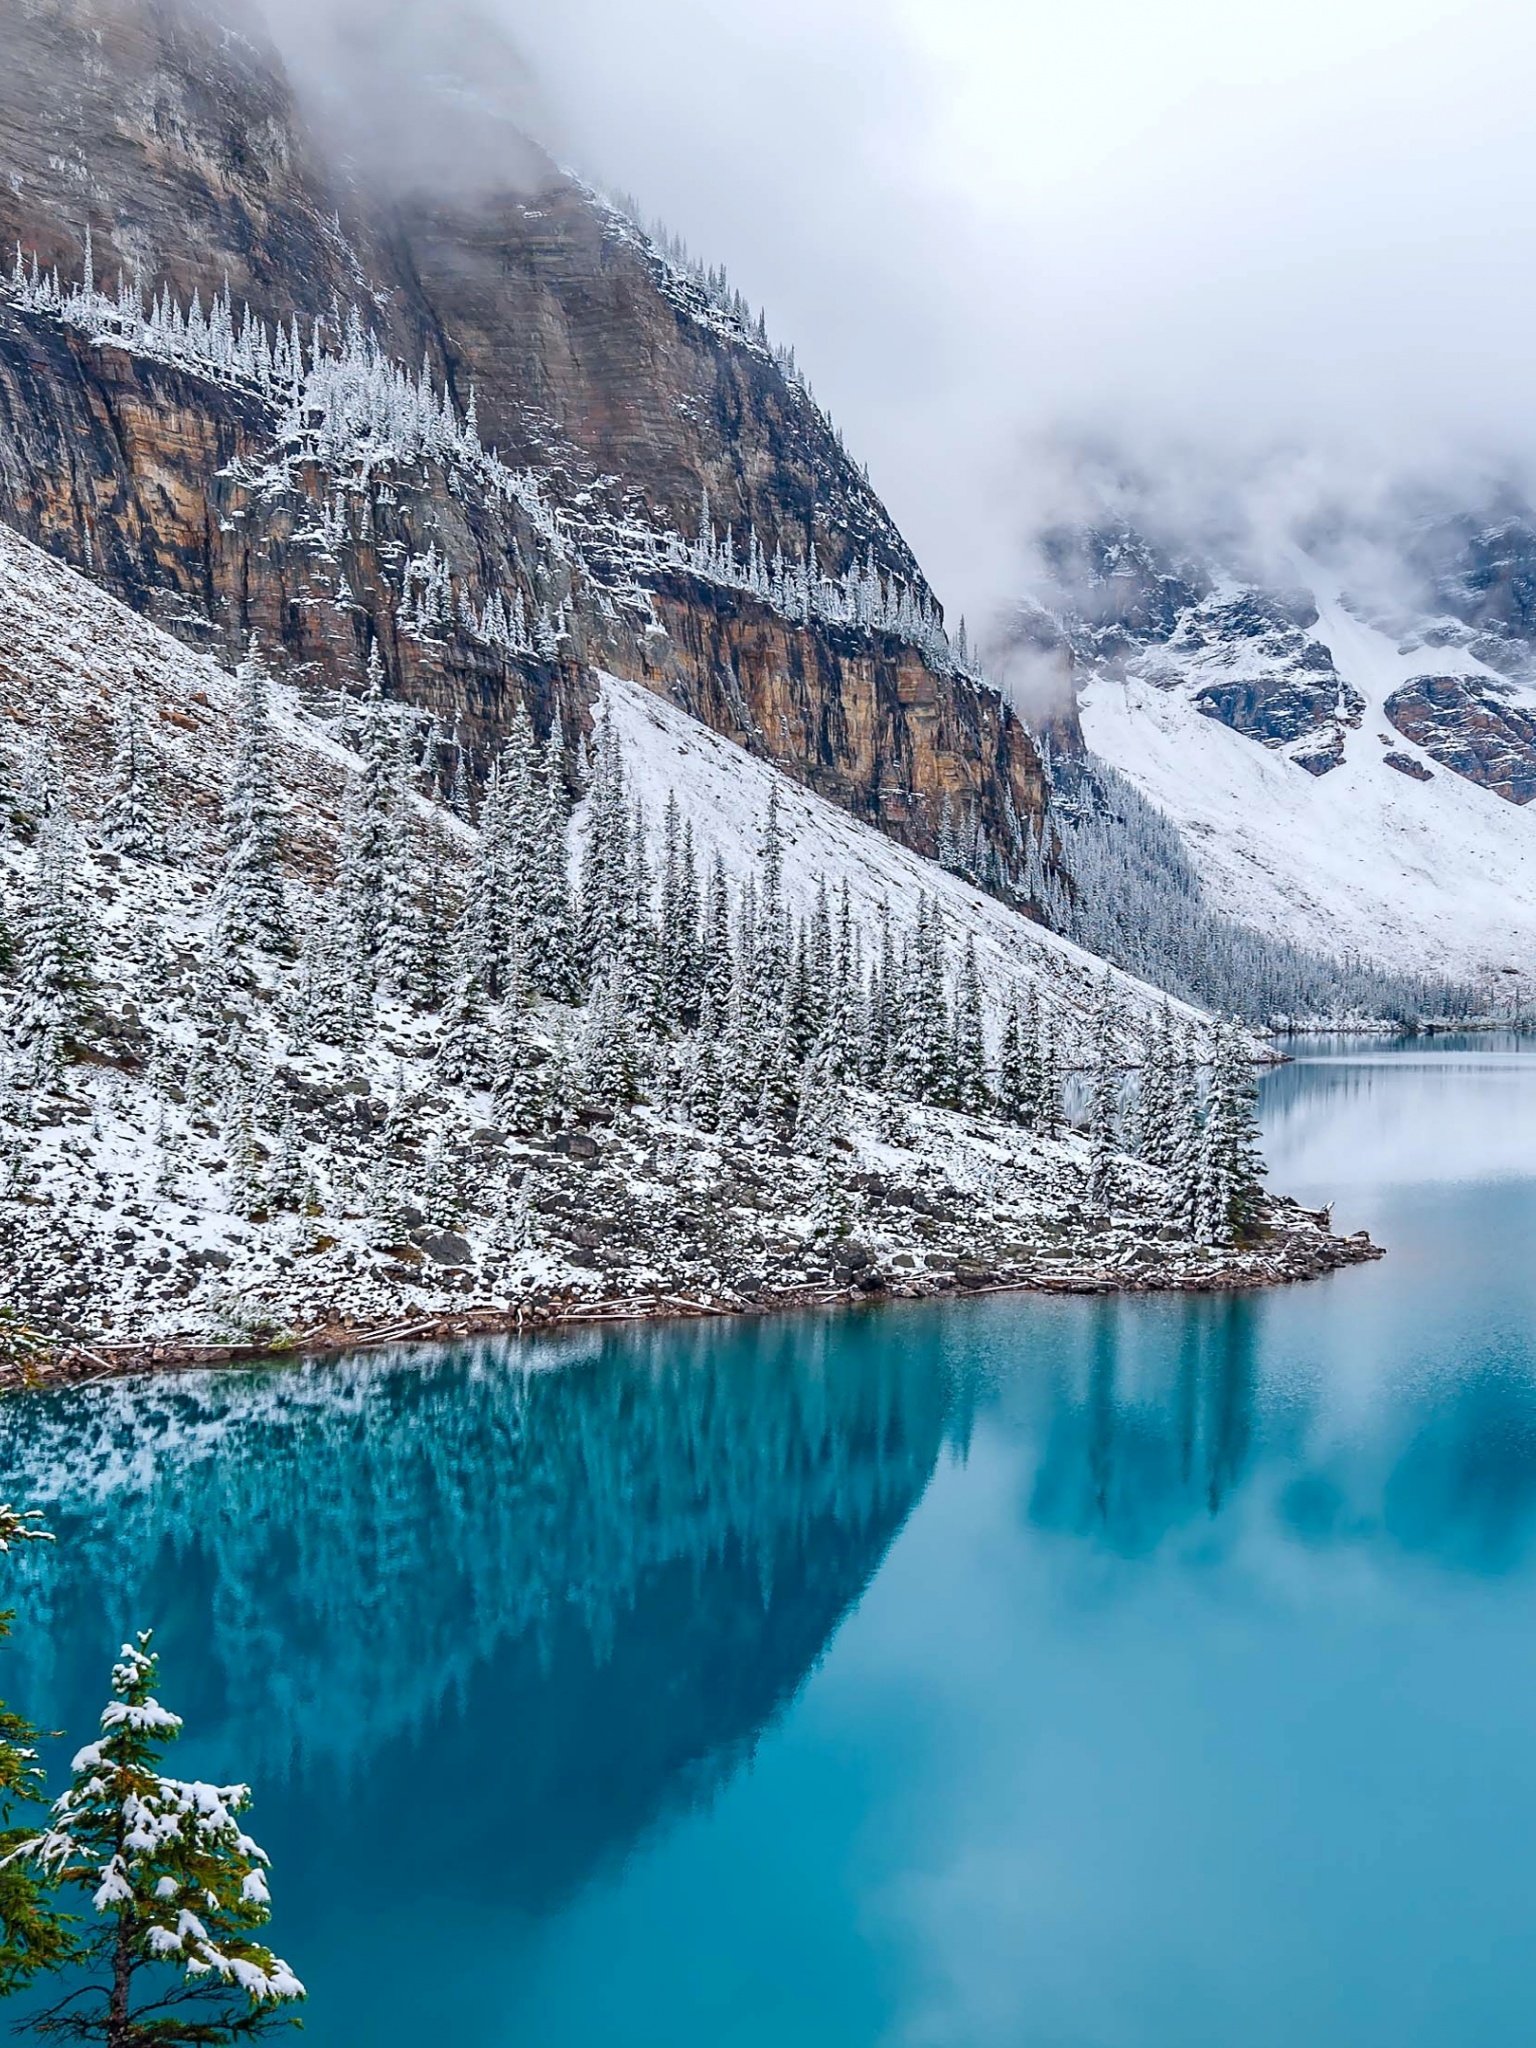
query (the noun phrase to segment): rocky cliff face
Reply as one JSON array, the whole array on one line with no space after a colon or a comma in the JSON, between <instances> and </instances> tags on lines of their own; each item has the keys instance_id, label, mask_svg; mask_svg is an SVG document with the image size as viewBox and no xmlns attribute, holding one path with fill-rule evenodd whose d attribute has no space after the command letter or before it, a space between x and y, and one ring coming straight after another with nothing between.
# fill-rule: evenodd
<instances>
[{"instance_id":1,"label":"rocky cliff face","mask_svg":"<svg viewBox=\"0 0 1536 2048\"><path fill-rule=\"evenodd\" d=\"M368 190L327 162L256 28L217 27L160 0L0 0L0 242L21 252L0 304L0 515L186 638L230 650L253 628L317 689L351 685L376 638L395 690L433 708L482 765L515 700L580 723L595 663L648 684L924 851L934 851L945 812L969 819L988 849L989 879L1007 889L1044 793L1033 745L1000 700L957 662L912 555L810 395L757 329L614 211L547 165L523 166L523 186L470 201Z\"/></svg>"},{"instance_id":2,"label":"rocky cliff face","mask_svg":"<svg viewBox=\"0 0 1536 2048\"><path fill-rule=\"evenodd\" d=\"M1425 675L1412 678L1387 699L1384 712L1397 731L1420 747L1433 761L1519 805L1536 799L1536 712L1511 701L1511 686L1473 675Z\"/></svg>"}]
</instances>

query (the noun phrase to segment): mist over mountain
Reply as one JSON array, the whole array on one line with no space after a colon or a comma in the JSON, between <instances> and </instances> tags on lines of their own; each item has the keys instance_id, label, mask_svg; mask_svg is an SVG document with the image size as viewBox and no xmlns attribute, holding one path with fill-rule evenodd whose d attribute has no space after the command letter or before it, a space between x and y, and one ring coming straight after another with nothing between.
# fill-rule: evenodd
<instances>
[{"instance_id":1,"label":"mist over mountain","mask_svg":"<svg viewBox=\"0 0 1536 2048\"><path fill-rule=\"evenodd\" d=\"M1200 510L1234 505L1260 523L1275 516L1274 492L1355 503L1400 479L1521 481L1533 453L1524 394L1531 309L1529 247L1536 192L1523 87L1536 53L1536 25L1508 0L1335 8L1310 0L1279 14L1191 5L1165 16L1114 3L1086 19L967 0L942 10L842 0L744 14L715 0L674 0L640 11L598 0L551 9L487 0L453 11L269 3L275 33L300 77L361 82L393 147L412 150L416 80L453 72L505 97L554 155L636 196L734 279L796 348L951 608L980 625L1017 593L1031 535L1071 511L1073 480L1058 458L1062 441L1109 444L1139 472L1180 475Z\"/></svg>"}]
</instances>

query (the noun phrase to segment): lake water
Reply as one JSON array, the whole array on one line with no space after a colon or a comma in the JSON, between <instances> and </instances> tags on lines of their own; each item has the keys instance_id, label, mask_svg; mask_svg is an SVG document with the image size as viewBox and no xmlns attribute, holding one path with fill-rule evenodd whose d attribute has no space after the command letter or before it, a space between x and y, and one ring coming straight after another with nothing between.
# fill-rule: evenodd
<instances>
[{"instance_id":1,"label":"lake water","mask_svg":"<svg viewBox=\"0 0 1536 2048\"><path fill-rule=\"evenodd\" d=\"M1536 2028L1536 1051L1480 1038L1404 1047L1321 1043L1264 1084L1272 1179L1388 1244L1386 1261L1287 1292L1223 1299L981 1299L752 1323L696 1325L86 1390L0 1408L0 1492L45 1504L62 1543L8 1574L20 1615L0 1690L84 1740L123 1632L156 1626L165 1698L189 1719L179 1768L254 1780L253 1831L274 1856L278 1944L311 1987L305 2037L319 2048L1069 2048L1515 2048Z\"/></svg>"}]
</instances>

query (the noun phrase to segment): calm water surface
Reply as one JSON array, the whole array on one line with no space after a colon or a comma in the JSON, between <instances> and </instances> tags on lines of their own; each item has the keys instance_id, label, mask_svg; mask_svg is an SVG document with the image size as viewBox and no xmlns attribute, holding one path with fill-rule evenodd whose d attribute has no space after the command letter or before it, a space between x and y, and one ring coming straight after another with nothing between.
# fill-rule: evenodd
<instances>
[{"instance_id":1,"label":"calm water surface","mask_svg":"<svg viewBox=\"0 0 1536 2048\"><path fill-rule=\"evenodd\" d=\"M320 2048L785 2048L1458 2048L1530 2043L1536 2016L1536 1053L1511 1041L1320 1045L1265 1084L1273 1178L1389 1244L1386 1262L1283 1294L1225 1300L986 1300L738 1326L691 1327L85 1391L0 1408L0 1492L47 1504L62 1544L10 1573L22 1614L0 1687L79 1740L99 1709L111 1650L129 1626L156 1625L167 1700L189 1717L182 1766L255 1781L255 1832L275 1857L279 1943L311 1987L306 2037Z\"/></svg>"}]
</instances>

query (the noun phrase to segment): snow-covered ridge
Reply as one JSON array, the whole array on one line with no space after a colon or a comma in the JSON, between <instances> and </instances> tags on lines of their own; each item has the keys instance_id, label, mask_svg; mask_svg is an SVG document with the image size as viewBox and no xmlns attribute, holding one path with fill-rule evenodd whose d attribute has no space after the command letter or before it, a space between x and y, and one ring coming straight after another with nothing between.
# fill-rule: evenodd
<instances>
[{"instance_id":1,"label":"snow-covered ridge","mask_svg":"<svg viewBox=\"0 0 1536 2048\"><path fill-rule=\"evenodd\" d=\"M302 329L297 316L273 327L233 305L227 286L211 294L206 312L197 293L184 309L165 288L147 297L140 281L121 278L112 294L96 288L89 235L82 279L72 284L28 261L19 244L0 294L26 312L60 321L101 344L180 369L250 396L269 411L272 430L271 458L234 473L260 494L291 489L294 463L318 462L348 490L366 492L375 476L435 461L486 494L519 504L551 558L567 570L576 564L612 596L631 600L659 575L682 571L709 585L750 595L785 619L890 636L915 647L933 670L989 688L961 640L953 644L927 591L881 574L872 558L833 578L814 559L765 553L755 531L717 533L706 500L692 541L653 517L606 510L592 491L557 504L537 470L513 468L481 443L473 393L463 414L424 368L414 376L387 355L355 306ZM516 593L508 603L497 592L474 594L467 575L434 549L407 563L403 591L406 629L422 637L452 625L514 654L548 659L557 649L558 621L524 622ZM333 509L321 542L332 543L345 529Z\"/></svg>"},{"instance_id":2,"label":"snow-covered ridge","mask_svg":"<svg viewBox=\"0 0 1536 2048\"><path fill-rule=\"evenodd\" d=\"M376 660L365 696L325 727L250 654L232 679L3 527L0 534L0 1268L0 1383L32 1339L101 1362L96 1346L344 1340L359 1329L401 1332L683 1305L722 1307L954 1284L960 1275L1064 1284L1194 1285L1298 1277L1362 1255L1292 1208L1256 1206L1243 1044L1045 933L627 684L609 682L592 748L516 719L474 827L436 803L411 712L385 703ZM1087 1065L1087 1133L1064 1128L1063 1070ZM1125 1063L1147 1062L1136 1116L1122 1115ZM574 833L566 825L571 754L586 794Z\"/></svg>"}]
</instances>

